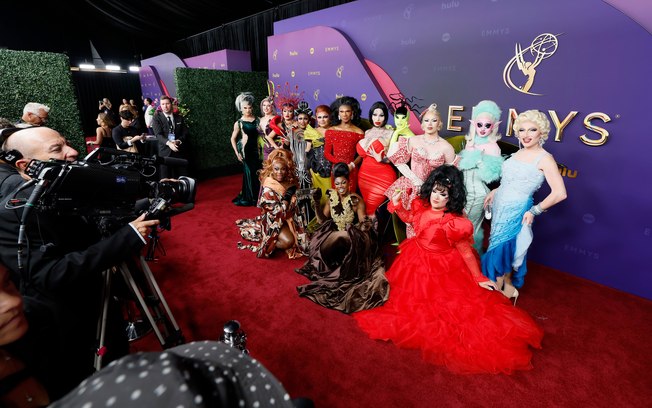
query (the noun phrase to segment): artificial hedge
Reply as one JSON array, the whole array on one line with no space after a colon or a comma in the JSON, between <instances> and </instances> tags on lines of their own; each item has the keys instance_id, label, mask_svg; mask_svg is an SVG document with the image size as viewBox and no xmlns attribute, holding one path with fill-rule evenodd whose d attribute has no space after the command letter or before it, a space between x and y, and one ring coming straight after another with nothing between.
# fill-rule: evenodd
<instances>
[{"instance_id":1,"label":"artificial hedge","mask_svg":"<svg viewBox=\"0 0 652 408\"><path fill-rule=\"evenodd\" d=\"M175 73L175 80L177 88L177 97L181 105L188 110L186 118L190 126L188 143L190 164L194 176L199 178L214 177L241 169L233 152L230 141L234 123L240 116L235 107L235 98L240 92L248 91L253 93L256 100L254 112L258 116L262 115L259 111L259 101L267 95L267 74L263 72L244 72L188 68L176 68Z\"/></svg>"},{"instance_id":2,"label":"artificial hedge","mask_svg":"<svg viewBox=\"0 0 652 408\"><path fill-rule=\"evenodd\" d=\"M47 125L56 130L67 138L73 147L82 153L86 151L76 95L73 84L70 68L69 58L63 54L40 52L6 50L0 49L0 116L13 121L17 121L21 118L23 109L26 103L31 102L43 103L51 108Z\"/></svg>"}]
</instances>

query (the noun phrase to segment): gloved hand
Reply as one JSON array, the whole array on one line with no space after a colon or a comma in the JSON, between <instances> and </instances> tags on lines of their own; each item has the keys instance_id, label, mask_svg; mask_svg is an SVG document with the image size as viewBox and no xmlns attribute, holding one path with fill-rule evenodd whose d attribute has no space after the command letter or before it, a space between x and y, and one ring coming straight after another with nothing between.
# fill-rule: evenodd
<instances>
[{"instance_id":1,"label":"gloved hand","mask_svg":"<svg viewBox=\"0 0 652 408\"><path fill-rule=\"evenodd\" d=\"M288 187L282 198L284 201L291 202L292 197L295 195L297 188L296 186L291 186L289 187Z\"/></svg>"}]
</instances>

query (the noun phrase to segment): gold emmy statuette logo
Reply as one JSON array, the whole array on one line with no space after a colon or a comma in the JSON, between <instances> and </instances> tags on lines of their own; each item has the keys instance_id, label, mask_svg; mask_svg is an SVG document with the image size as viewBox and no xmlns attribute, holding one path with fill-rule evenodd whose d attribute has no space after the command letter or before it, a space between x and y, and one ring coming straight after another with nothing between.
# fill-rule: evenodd
<instances>
[{"instance_id":1,"label":"gold emmy statuette logo","mask_svg":"<svg viewBox=\"0 0 652 408\"><path fill-rule=\"evenodd\" d=\"M522 93L540 96L543 94L529 92L534 82L537 68L543 60L550 58L556 52L558 45L558 40L556 35L548 33L544 33L537 36L526 49L522 49L521 45L517 43L515 46L515 55L508 63L505 67L503 73L503 79L506 86ZM511 73L512 69L515 64L523 75L527 78L525 84L521 86L516 85L511 78ZM534 59L534 61L529 61L524 57L529 53Z\"/></svg>"},{"instance_id":2,"label":"gold emmy statuette logo","mask_svg":"<svg viewBox=\"0 0 652 408\"><path fill-rule=\"evenodd\" d=\"M296 74L294 70L292 70L291 73L291 77L294 78Z\"/></svg>"},{"instance_id":3,"label":"gold emmy statuette logo","mask_svg":"<svg viewBox=\"0 0 652 408\"><path fill-rule=\"evenodd\" d=\"M315 101L317 101L319 97L320 90L318 89L316 89L313 94L313 97Z\"/></svg>"},{"instance_id":4,"label":"gold emmy statuette logo","mask_svg":"<svg viewBox=\"0 0 652 408\"><path fill-rule=\"evenodd\" d=\"M342 78L342 74L344 67L342 66L340 66L337 68L336 75L338 78Z\"/></svg>"},{"instance_id":5,"label":"gold emmy statuette logo","mask_svg":"<svg viewBox=\"0 0 652 408\"><path fill-rule=\"evenodd\" d=\"M361 94L361 99L363 102L366 101L367 97L367 95L368 94L365 93Z\"/></svg>"},{"instance_id":6,"label":"gold emmy statuette logo","mask_svg":"<svg viewBox=\"0 0 652 408\"><path fill-rule=\"evenodd\" d=\"M273 60L276 61L277 59L278 53L278 49L275 49L273 52Z\"/></svg>"},{"instance_id":7,"label":"gold emmy statuette logo","mask_svg":"<svg viewBox=\"0 0 652 408\"><path fill-rule=\"evenodd\" d=\"M313 55L315 51L314 47L312 47L309 49L309 53L312 55Z\"/></svg>"}]
</instances>

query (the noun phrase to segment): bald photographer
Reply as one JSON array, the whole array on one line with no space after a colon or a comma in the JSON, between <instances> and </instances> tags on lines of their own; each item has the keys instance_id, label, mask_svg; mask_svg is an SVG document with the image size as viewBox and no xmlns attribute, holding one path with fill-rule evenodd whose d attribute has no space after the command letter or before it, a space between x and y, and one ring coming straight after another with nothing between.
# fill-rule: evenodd
<instances>
[{"instance_id":1,"label":"bald photographer","mask_svg":"<svg viewBox=\"0 0 652 408\"><path fill-rule=\"evenodd\" d=\"M49 180L32 178L28 173L28 167L33 160L45 162L52 160L64 162L76 161L78 154L57 131L46 127L2 129L2 163L0 177L2 181L0 211L0 261L9 268L23 295L30 329L23 344L23 355L18 356L26 362L54 399L64 394L93 372L97 325L100 309L103 271L131 257L144 246L150 228L158 224L159 220L145 220L144 214L120 227L107 236L103 236L96 225L83 215L68 212L50 211L39 208L35 200ZM108 318L105 363L129 352L120 309L112 307Z\"/></svg>"}]
</instances>

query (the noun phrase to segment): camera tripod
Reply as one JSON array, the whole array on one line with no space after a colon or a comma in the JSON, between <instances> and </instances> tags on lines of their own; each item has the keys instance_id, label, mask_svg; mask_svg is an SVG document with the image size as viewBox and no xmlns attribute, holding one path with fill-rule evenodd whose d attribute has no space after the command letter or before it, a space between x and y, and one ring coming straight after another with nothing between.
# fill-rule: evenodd
<instances>
[{"instance_id":1,"label":"camera tripod","mask_svg":"<svg viewBox=\"0 0 652 408\"><path fill-rule=\"evenodd\" d=\"M106 338L106 329L111 293L112 282L115 274L120 274L130 290L137 300L138 306L142 314L146 316L147 321L155 333L161 345L165 349L185 343L185 340L177 323L173 316L149 267L144 257L140 254L132 263L137 269L139 280L142 284L138 283L126 262L103 271L102 305L97 330L97 348L94 361L94 367L98 372L102 367L102 360L106 350L105 342Z\"/></svg>"}]
</instances>

